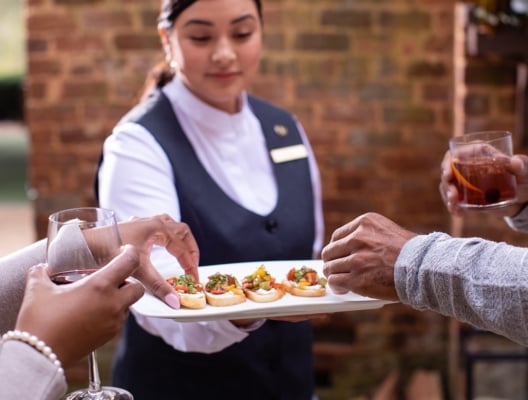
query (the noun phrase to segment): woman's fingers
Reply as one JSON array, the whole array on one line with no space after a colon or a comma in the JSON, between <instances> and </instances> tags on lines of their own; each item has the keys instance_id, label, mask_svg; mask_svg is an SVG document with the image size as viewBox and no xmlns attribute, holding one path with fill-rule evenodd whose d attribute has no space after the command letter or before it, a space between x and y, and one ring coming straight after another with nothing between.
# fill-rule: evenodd
<instances>
[{"instance_id":1,"label":"woman's fingers","mask_svg":"<svg viewBox=\"0 0 528 400\"><path fill-rule=\"evenodd\" d=\"M180 308L179 298L173 287L165 280L154 266L150 263L147 265L142 265L141 268L136 271L134 277L142 282L147 290L153 295L157 297L171 307L176 309Z\"/></svg>"}]
</instances>

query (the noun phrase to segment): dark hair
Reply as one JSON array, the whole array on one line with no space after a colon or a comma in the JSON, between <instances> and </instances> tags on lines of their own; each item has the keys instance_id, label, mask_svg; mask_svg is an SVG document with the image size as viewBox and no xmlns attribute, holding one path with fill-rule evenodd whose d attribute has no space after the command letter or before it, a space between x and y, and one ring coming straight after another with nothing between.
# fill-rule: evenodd
<instances>
[{"instance_id":1,"label":"dark hair","mask_svg":"<svg viewBox=\"0 0 528 400\"><path fill-rule=\"evenodd\" d=\"M166 60L164 60L156 65L149 71L141 97L141 101L147 98L154 88L160 88L164 86L174 78L174 71ZM158 19L158 26L168 29L171 28L178 16L187 8L198 0L162 0L161 12ZM259 17L262 22L262 11L261 0L254 0L256 5Z\"/></svg>"},{"instance_id":2,"label":"dark hair","mask_svg":"<svg viewBox=\"0 0 528 400\"><path fill-rule=\"evenodd\" d=\"M198 0L162 0L161 11L158 20L159 25L166 28L170 28L173 24L176 19L184 10L197 1ZM254 0L260 18L262 21L262 13L261 0Z\"/></svg>"}]
</instances>

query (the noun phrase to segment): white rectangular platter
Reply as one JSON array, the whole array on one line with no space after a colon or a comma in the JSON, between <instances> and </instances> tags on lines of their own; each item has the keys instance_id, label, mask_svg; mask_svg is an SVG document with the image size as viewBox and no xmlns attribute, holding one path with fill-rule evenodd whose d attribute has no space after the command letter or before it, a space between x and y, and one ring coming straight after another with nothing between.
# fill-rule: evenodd
<instances>
[{"instance_id":1,"label":"white rectangular platter","mask_svg":"<svg viewBox=\"0 0 528 400\"><path fill-rule=\"evenodd\" d=\"M364 310L379 308L393 302L365 297L350 292L343 295L335 295L328 286L326 295L322 297L298 297L287 293L279 300L268 303L257 303L248 299L243 303L237 305L222 307L218 307L207 305L202 309L173 309L150 294L146 294L131 307L136 312L147 317L167 318L182 322L186 322L227 319L265 318L287 316L291 316ZM241 282L244 276L251 274L259 265L264 265L269 273L279 282L283 280L290 269L294 267L299 268L304 265L316 269L322 276L322 260L289 260L287 261L266 261L224 264L203 267L199 267L200 280L204 285L209 276L217 272L232 274Z\"/></svg>"}]
</instances>

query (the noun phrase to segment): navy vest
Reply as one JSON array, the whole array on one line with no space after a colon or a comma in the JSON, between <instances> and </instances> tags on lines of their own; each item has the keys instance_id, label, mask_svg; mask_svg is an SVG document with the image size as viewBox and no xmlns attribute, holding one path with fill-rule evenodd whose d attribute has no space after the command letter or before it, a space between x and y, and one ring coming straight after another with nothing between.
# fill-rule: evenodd
<instances>
[{"instance_id":1,"label":"navy vest","mask_svg":"<svg viewBox=\"0 0 528 400\"><path fill-rule=\"evenodd\" d=\"M141 124L154 136L166 153L172 165L180 203L182 220L189 225L200 247L200 265L261 260L311 259L314 236L313 194L307 158L272 165L278 186L278 201L274 210L267 216L261 216L242 207L228 197L203 168L182 129L167 98L158 90L149 100L132 110L123 120ZM126 324L114 366L114 384L125 388L132 392L136 400L200 399L209 400L213 397L240 399L268 399L309 400L313 394L312 335L309 322L295 323L268 321L242 341L214 354L187 353L174 350L160 339L145 332L131 316ZM294 119L285 111L254 97L249 97L250 104L262 127L269 150L303 143ZM277 134L276 130L289 133L285 135Z\"/></svg>"}]
</instances>

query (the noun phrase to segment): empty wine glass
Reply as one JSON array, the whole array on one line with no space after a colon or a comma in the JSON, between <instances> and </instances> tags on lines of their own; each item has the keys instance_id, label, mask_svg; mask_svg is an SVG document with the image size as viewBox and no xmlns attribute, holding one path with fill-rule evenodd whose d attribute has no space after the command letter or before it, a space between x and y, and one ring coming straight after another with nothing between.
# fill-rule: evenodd
<instances>
[{"instance_id":1,"label":"empty wine glass","mask_svg":"<svg viewBox=\"0 0 528 400\"><path fill-rule=\"evenodd\" d=\"M82 207L59 211L50 215L48 225L47 263L51 280L57 284L67 284L78 280L90 274L103 266L119 253L121 241L115 216L112 210L93 207ZM92 351L88 357L89 367L89 387L67 394L63 399L68 400L133 400L133 396L126 390L114 387L102 386L97 363L96 352ZM89 235L97 235L98 241L86 241L87 245L83 250L72 250L72 243L82 240Z\"/></svg>"}]
</instances>

